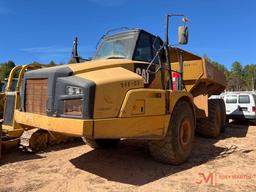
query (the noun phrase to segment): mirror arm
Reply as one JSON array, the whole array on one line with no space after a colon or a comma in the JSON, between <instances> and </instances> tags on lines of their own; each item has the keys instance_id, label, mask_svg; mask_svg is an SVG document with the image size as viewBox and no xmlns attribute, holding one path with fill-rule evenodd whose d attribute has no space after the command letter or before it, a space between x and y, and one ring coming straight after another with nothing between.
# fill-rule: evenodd
<instances>
[{"instance_id":1,"label":"mirror arm","mask_svg":"<svg viewBox=\"0 0 256 192\"><path fill-rule=\"evenodd\" d=\"M179 90L183 90L184 83L183 80L183 62L184 64L183 59L183 51L179 51L179 64L180 70L179 85L178 83L179 87L178 86Z\"/></svg>"},{"instance_id":2,"label":"mirror arm","mask_svg":"<svg viewBox=\"0 0 256 192\"><path fill-rule=\"evenodd\" d=\"M173 89L172 73L171 64L171 59L169 51L170 51L169 46L169 19L172 17L182 17L186 18L184 14L167 14L166 17L165 39L164 45L165 43L165 47L164 50L165 48L166 61L168 73L168 85L169 89ZM186 19L184 19L184 22L186 22Z\"/></svg>"},{"instance_id":3,"label":"mirror arm","mask_svg":"<svg viewBox=\"0 0 256 192\"><path fill-rule=\"evenodd\" d=\"M159 56L161 50L163 49L164 45L160 47L151 61L148 66L146 70L146 72L151 73L153 72L150 71L150 67L155 63L153 63L158 56ZM154 73L158 72L156 71L154 72L153 73Z\"/></svg>"},{"instance_id":4,"label":"mirror arm","mask_svg":"<svg viewBox=\"0 0 256 192\"><path fill-rule=\"evenodd\" d=\"M165 42L168 46L169 44L169 21L171 17L182 17L186 18L184 14L167 14L166 17L166 21L165 36Z\"/></svg>"},{"instance_id":5,"label":"mirror arm","mask_svg":"<svg viewBox=\"0 0 256 192\"><path fill-rule=\"evenodd\" d=\"M160 58L160 67L159 67L153 72L150 71L150 67L155 63L153 63L155 60L157 58L164 47L165 45L163 44L157 51L154 57L151 61L146 70L147 73L157 73L160 69L161 73L161 81L162 89L165 89L164 76L165 76L163 64Z\"/></svg>"},{"instance_id":6,"label":"mirror arm","mask_svg":"<svg viewBox=\"0 0 256 192\"><path fill-rule=\"evenodd\" d=\"M153 59L151 61L149 65L146 70L146 72L151 73L150 68L156 58L159 54L162 49L164 49L165 53L167 66L168 76L168 85L169 86L165 87L164 82L164 69L162 63L159 63L162 65L158 68L157 72L156 70L154 73L158 72L159 69L161 69L161 75L162 87L163 89L167 89L168 88L172 90L173 86L172 76L172 72L170 59L169 48L168 44L164 43L163 44L157 52Z\"/></svg>"},{"instance_id":7,"label":"mirror arm","mask_svg":"<svg viewBox=\"0 0 256 192\"><path fill-rule=\"evenodd\" d=\"M169 52L169 48L168 44L165 44L164 48L166 57L166 61L168 74L168 87L171 91L173 89L173 85L172 74L171 64L171 60Z\"/></svg>"},{"instance_id":8,"label":"mirror arm","mask_svg":"<svg viewBox=\"0 0 256 192\"><path fill-rule=\"evenodd\" d=\"M169 15L167 15L166 18L166 24L165 37L165 42L168 46L169 44Z\"/></svg>"},{"instance_id":9,"label":"mirror arm","mask_svg":"<svg viewBox=\"0 0 256 192\"><path fill-rule=\"evenodd\" d=\"M160 70L161 74L161 81L162 89L165 90L165 81L164 83L165 77L165 72L162 61L161 60L160 58L160 66L159 68L161 71Z\"/></svg>"}]
</instances>

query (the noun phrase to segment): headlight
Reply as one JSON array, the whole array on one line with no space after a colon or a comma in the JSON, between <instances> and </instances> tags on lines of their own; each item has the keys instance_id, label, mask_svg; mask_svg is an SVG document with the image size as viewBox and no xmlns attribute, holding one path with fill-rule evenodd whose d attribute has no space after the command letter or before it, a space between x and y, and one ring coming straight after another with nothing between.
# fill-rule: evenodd
<instances>
[{"instance_id":1,"label":"headlight","mask_svg":"<svg viewBox=\"0 0 256 192\"><path fill-rule=\"evenodd\" d=\"M66 94L69 95L82 95L83 94L83 90L81 88L73 86L67 86L66 89Z\"/></svg>"},{"instance_id":2,"label":"headlight","mask_svg":"<svg viewBox=\"0 0 256 192\"><path fill-rule=\"evenodd\" d=\"M64 100L64 114L67 115L75 115L82 116L82 99L70 99L68 100Z\"/></svg>"}]
</instances>

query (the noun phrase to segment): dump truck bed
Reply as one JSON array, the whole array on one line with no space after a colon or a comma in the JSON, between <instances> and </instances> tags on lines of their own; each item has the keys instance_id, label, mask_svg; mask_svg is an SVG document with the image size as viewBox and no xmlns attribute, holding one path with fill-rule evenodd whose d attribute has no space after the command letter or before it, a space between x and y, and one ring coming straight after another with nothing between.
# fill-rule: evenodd
<instances>
[{"instance_id":1,"label":"dump truck bed","mask_svg":"<svg viewBox=\"0 0 256 192\"><path fill-rule=\"evenodd\" d=\"M195 97L200 95L204 95L208 94L208 96L215 95L219 94L225 90L227 84L226 79L224 73L220 71L212 64L206 59L202 57L200 57L189 52L178 48L171 48L171 61L172 69L177 71L181 70L179 68L179 52L182 52L184 57L183 60L184 61L183 70L184 85L185 85L187 91L188 91Z\"/></svg>"}]
</instances>

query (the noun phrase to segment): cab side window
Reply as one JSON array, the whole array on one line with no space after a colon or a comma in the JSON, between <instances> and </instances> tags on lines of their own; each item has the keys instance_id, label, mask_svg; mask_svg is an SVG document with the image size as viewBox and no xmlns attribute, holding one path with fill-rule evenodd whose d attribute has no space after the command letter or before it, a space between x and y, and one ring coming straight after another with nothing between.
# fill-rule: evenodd
<instances>
[{"instance_id":1,"label":"cab side window","mask_svg":"<svg viewBox=\"0 0 256 192\"><path fill-rule=\"evenodd\" d=\"M137 47L135 51L135 53L134 60L150 62L153 59L152 54L152 45L151 36L148 35L144 33L141 33L139 39L138 44L137 42Z\"/></svg>"},{"instance_id":2,"label":"cab side window","mask_svg":"<svg viewBox=\"0 0 256 192\"><path fill-rule=\"evenodd\" d=\"M245 104L249 104L250 102L250 100L249 95L239 95L239 103Z\"/></svg>"},{"instance_id":3,"label":"cab side window","mask_svg":"<svg viewBox=\"0 0 256 192\"><path fill-rule=\"evenodd\" d=\"M237 103L237 96L235 95L228 95L226 98L226 103L231 104Z\"/></svg>"}]
</instances>

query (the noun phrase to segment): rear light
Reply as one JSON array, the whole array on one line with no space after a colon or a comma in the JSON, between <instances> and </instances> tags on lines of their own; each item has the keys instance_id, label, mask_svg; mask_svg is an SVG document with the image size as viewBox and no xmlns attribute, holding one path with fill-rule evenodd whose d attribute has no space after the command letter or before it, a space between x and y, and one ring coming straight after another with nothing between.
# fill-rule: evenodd
<instances>
[{"instance_id":1,"label":"rear light","mask_svg":"<svg viewBox=\"0 0 256 192\"><path fill-rule=\"evenodd\" d=\"M64 113L65 115L69 115L82 116L82 99L67 99L69 100L64 100Z\"/></svg>"},{"instance_id":2,"label":"rear light","mask_svg":"<svg viewBox=\"0 0 256 192\"><path fill-rule=\"evenodd\" d=\"M256 112L256 106L253 106L252 109L253 112Z\"/></svg>"}]
</instances>

